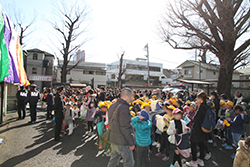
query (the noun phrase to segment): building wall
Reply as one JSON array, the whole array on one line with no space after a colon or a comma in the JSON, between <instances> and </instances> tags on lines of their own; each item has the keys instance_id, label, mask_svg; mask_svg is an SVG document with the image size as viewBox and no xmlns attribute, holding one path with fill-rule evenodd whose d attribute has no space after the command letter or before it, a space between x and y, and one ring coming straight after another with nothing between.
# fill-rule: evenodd
<instances>
[{"instance_id":1,"label":"building wall","mask_svg":"<svg viewBox=\"0 0 250 167\"><path fill-rule=\"evenodd\" d=\"M94 78L94 88L96 88L102 86L106 86L106 65L103 63L98 63L82 62L75 68L70 71L68 75L67 73L67 81L69 84L69 79L71 78L73 79L72 83L78 83L91 84L91 79ZM57 82L60 82L61 71L59 68L56 72L57 80ZM84 69L86 71L91 71L95 72L93 74L89 74L83 73ZM73 62L72 62L68 64L71 65L72 65ZM98 69L101 67L103 70ZM101 75L100 73L105 73ZM96 66L96 70L95 68Z\"/></svg>"},{"instance_id":2,"label":"building wall","mask_svg":"<svg viewBox=\"0 0 250 167\"><path fill-rule=\"evenodd\" d=\"M126 82L125 85L142 85L147 84L148 71L147 70L147 62L143 61L132 60L124 59L123 61L123 65L124 67L128 65L137 65L145 67L141 70L137 69L127 69L125 73L122 77L123 80L127 80ZM118 82L118 79L117 79L119 71L119 61L118 61L108 64L107 71L107 81L110 82ZM160 81L162 76L163 76L163 64L150 62L149 65L151 67L159 67L160 69L160 71L150 71L150 77L153 77ZM132 78L132 80L130 81L128 81L128 78L125 77L130 75L141 77L143 81L140 80L136 81L137 80ZM159 85L159 82L151 82L151 84L155 85L155 84ZM116 77L112 78L112 75Z\"/></svg>"}]
</instances>

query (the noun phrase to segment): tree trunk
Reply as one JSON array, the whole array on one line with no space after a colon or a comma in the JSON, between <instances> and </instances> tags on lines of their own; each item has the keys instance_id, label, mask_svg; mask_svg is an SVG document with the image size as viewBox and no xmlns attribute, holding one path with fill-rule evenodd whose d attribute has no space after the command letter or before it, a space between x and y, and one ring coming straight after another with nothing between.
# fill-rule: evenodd
<instances>
[{"instance_id":1,"label":"tree trunk","mask_svg":"<svg viewBox=\"0 0 250 167\"><path fill-rule=\"evenodd\" d=\"M226 61L220 61L220 69L218 82L217 89L218 93L220 94L225 93L230 100L231 94L231 90L232 82L233 72L234 70L232 64L234 63L229 63L228 60L224 60Z\"/></svg>"},{"instance_id":2,"label":"tree trunk","mask_svg":"<svg viewBox=\"0 0 250 167\"><path fill-rule=\"evenodd\" d=\"M67 79L67 78L66 74L67 76L66 68L62 67L61 72L61 83L66 83Z\"/></svg>"}]
</instances>

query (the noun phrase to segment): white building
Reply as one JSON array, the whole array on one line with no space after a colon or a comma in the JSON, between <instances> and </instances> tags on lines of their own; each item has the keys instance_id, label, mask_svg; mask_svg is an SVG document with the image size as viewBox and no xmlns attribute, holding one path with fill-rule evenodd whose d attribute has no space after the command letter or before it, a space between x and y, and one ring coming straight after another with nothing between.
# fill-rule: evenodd
<instances>
[{"instance_id":1,"label":"white building","mask_svg":"<svg viewBox=\"0 0 250 167\"><path fill-rule=\"evenodd\" d=\"M94 82L94 88L99 88L103 86L105 87L106 85L106 64L102 63L83 62L80 62L77 66L67 73L67 83L82 84L92 84L92 79ZM57 82L60 82L61 71L60 68L57 67L56 74ZM68 68L71 68L74 64L76 62L70 62L68 66Z\"/></svg>"},{"instance_id":2,"label":"white building","mask_svg":"<svg viewBox=\"0 0 250 167\"><path fill-rule=\"evenodd\" d=\"M217 87L217 82L212 82L214 81L218 81L220 67L219 65L204 63L192 60L187 60L180 65L177 68L181 70L181 75L180 79L187 80L192 80L209 82L213 83L213 87ZM236 71L233 74L233 80L240 80L240 73ZM239 87L241 83L237 82L233 82L232 85L234 87Z\"/></svg>"},{"instance_id":3,"label":"white building","mask_svg":"<svg viewBox=\"0 0 250 167\"><path fill-rule=\"evenodd\" d=\"M125 74L122 76L122 80L123 86L147 86L148 71L148 67L146 59L142 59L138 58L136 60L132 60L124 59L123 62L123 67L126 68ZM150 76L150 85L148 86L160 86L161 84L161 78L163 75L163 64L150 62L149 64ZM109 87L118 87L118 77L120 61L116 61L107 65L107 83Z\"/></svg>"}]
</instances>

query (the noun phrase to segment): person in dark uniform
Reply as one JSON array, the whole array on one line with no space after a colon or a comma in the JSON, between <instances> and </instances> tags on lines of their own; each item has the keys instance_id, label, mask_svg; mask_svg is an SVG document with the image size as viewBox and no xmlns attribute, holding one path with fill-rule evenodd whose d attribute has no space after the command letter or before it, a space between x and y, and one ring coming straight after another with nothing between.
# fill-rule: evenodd
<instances>
[{"instance_id":1,"label":"person in dark uniform","mask_svg":"<svg viewBox=\"0 0 250 167\"><path fill-rule=\"evenodd\" d=\"M51 90L51 89L48 88L47 91L48 93L46 97L47 107L47 120L50 119L52 119L53 115L52 117L53 103L53 94Z\"/></svg>"},{"instance_id":2,"label":"person in dark uniform","mask_svg":"<svg viewBox=\"0 0 250 167\"><path fill-rule=\"evenodd\" d=\"M21 86L19 91L16 94L16 95L18 102L18 120L23 119L25 119L26 115L26 108L27 100L28 92L26 91L24 86ZM21 110L23 113L23 117L21 117Z\"/></svg>"},{"instance_id":3,"label":"person in dark uniform","mask_svg":"<svg viewBox=\"0 0 250 167\"><path fill-rule=\"evenodd\" d=\"M38 101L40 98L40 94L36 89L35 90L36 86L35 84L31 84L31 87L29 92L28 93L28 100L27 100L29 103L30 107L30 111L31 121L28 123L35 123L36 121L37 109L37 105Z\"/></svg>"},{"instance_id":4,"label":"person in dark uniform","mask_svg":"<svg viewBox=\"0 0 250 167\"><path fill-rule=\"evenodd\" d=\"M61 140L60 135L60 134L62 127L62 122L64 118L63 110L64 108L64 103L63 99L61 95L64 93L64 89L63 87L59 87L58 89L57 87L57 92L55 96L55 103L54 107L55 115L55 138L54 136L55 141L59 141Z\"/></svg>"}]
</instances>

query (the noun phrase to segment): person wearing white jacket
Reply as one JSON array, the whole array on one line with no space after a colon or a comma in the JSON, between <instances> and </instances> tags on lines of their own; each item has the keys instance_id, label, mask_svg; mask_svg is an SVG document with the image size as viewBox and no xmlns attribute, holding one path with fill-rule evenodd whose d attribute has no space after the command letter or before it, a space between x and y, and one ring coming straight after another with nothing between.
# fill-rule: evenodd
<instances>
[{"instance_id":1,"label":"person wearing white jacket","mask_svg":"<svg viewBox=\"0 0 250 167\"><path fill-rule=\"evenodd\" d=\"M176 133L181 134L187 131L189 131L189 129L186 124L186 122L181 119L184 112L177 108L173 112L173 119L174 120L170 121L169 129L168 127L167 133L169 136L169 138L168 139L171 144L171 147L174 151L174 155L173 162L170 166L170 167L174 167L175 162L177 161L179 163L180 167L182 167L181 159L180 154L177 148L176 143L176 139L175 135Z\"/></svg>"}]
</instances>

